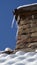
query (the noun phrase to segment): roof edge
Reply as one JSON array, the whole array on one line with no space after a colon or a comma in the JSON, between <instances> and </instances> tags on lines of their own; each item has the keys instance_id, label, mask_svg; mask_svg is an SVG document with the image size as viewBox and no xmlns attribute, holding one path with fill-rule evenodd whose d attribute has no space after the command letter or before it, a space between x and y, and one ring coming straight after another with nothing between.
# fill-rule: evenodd
<instances>
[{"instance_id":1,"label":"roof edge","mask_svg":"<svg viewBox=\"0 0 37 65\"><path fill-rule=\"evenodd\" d=\"M17 7L17 9L19 9L23 7L34 6L32 5L37 5L37 3L31 3L33 4L29 4Z\"/></svg>"}]
</instances>

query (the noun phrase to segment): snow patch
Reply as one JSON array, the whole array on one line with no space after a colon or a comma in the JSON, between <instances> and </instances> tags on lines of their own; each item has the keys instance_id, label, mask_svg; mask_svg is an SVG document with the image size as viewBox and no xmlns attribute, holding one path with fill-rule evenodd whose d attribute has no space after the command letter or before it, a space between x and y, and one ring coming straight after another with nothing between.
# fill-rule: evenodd
<instances>
[{"instance_id":1,"label":"snow patch","mask_svg":"<svg viewBox=\"0 0 37 65\"><path fill-rule=\"evenodd\" d=\"M11 55L5 54L0 54L0 65L30 65L28 64L33 65L37 65L37 53L35 52L26 52L28 53L21 51L19 51L14 54L9 54ZM7 50L8 50L8 49L7 48Z\"/></svg>"}]
</instances>

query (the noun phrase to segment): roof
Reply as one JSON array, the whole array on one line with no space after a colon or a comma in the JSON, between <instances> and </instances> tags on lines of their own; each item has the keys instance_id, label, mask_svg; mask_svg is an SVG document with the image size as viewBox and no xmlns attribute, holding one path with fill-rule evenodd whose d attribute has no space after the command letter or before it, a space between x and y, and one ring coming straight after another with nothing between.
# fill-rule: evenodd
<instances>
[{"instance_id":1,"label":"roof","mask_svg":"<svg viewBox=\"0 0 37 65\"><path fill-rule=\"evenodd\" d=\"M0 65L37 65L37 53L35 52L28 52L26 53L22 51L18 51L14 54L10 54L10 55L3 53L5 54L0 54Z\"/></svg>"}]
</instances>

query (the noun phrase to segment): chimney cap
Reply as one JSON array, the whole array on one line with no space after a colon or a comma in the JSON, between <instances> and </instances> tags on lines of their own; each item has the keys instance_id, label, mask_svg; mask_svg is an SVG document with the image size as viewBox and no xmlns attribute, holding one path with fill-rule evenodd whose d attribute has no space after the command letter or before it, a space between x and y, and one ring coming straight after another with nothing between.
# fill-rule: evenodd
<instances>
[{"instance_id":1,"label":"chimney cap","mask_svg":"<svg viewBox=\"0 0 37 65\"><path fill-rule=\"evenodd\" d=\"M24 8L27 7L37 5L37 3L32 3L34 4L29 4L17 7L17 9L23 8L24 6Z\"/></svg>"},{"instance_id":2,"label":"chimney cap","mask_svg":"<svg viewBox=\"0 0 37 65\"><path fill-rule=\"evenodd\" d=\"M33 3L33 4L24 5L20 6L13 10L15 11L13 12L14 14L15 15L20 13L24 11L24 12L28 11L32 11L37 10L37 3Z\"/></svg>"},{"instance_id":3,"label":"chimney cap","mask_svg":"<svg viewBox=\"0 0 37 65\"><path fill-rule=\"evenodd\" d=\"M20 16L20 18L24 18L23 17L25 18L31 15L37 14L37 3L33 3L33 4L24 5L20 6L15 9L14 9L13 13L15 16L16 21L18 16Z\"/></svg>"}]
</instances>

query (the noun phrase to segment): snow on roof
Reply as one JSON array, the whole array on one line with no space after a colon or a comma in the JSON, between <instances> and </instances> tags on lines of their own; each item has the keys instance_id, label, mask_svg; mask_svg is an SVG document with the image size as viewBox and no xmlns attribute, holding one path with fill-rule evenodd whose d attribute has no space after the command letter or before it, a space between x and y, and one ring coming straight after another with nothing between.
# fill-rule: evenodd
<instances>
[{"instance_id":1,"label":"snow on roof","mask_svg":"<svg viewBox=\"0 0 37 65\"><path fill-rule=\"evenodd\" d=\"M29 7L27 6L37 5L37 3L32 3L34 4L31 4L20 6L16 8L19 9L23 7Z\"/></svg>"},{"instance_id":2,"label":"snow on roof","mask_svg":"<svg viewBox=\"0 0 37 65\"><path fill-rule=\"evenodd\" d=\"M28 52L26 53L22 51L18 51L14 54L9 54L11 55L5 54L0 54L0 65L37 65L37 53L33 52Z\"/></svg>"}]
</instances>

